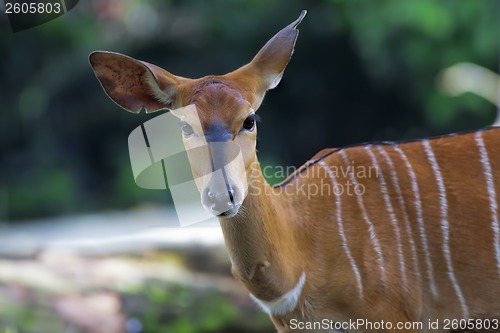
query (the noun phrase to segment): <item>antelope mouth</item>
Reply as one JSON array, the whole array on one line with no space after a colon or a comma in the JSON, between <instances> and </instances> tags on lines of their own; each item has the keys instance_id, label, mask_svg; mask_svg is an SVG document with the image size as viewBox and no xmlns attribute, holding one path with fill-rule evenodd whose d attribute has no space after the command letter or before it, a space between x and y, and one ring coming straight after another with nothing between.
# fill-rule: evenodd
<instances>
[{"instance_id":1,"label":"antelope mouth","mask_svg":"<svg viewBox=\"0 0 500 333\"><path fill-rule=\"evenodd\" d=\"M238 205L234 204L230 209L224 212L217 215L217 217L222 218L227 218L234 217L238 212L241 206L242 205Z\"/></svg>"}]
</instances>

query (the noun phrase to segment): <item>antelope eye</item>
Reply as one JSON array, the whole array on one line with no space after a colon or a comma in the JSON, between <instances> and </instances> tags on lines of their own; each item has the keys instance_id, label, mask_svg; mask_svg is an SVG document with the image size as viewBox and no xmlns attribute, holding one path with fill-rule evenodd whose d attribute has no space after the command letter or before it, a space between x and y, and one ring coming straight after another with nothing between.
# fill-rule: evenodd
<instances>
[{"instance_id":1,"label":"antelope eye","mask_svg":"<svg viewBox=\"0 0 500 333\"><path fill-rule=\"evenodd\" d=\"M252 114L245 119L243 123L242 128L246 130L251 131L254 129L255 123L255 116L256 115Z\"/></svg>"},{"instance_id":2,"label":"antelope eye","mask_svg":"<svg viewBox=\"0 0 500 333\"><path fill-rule=\"evenodd\" d=\"M185 136L187 137L192 135L194 132L192 126L185 122L181 122L180 127L181 125L181 129L184 135Z\"/></svg>"}]
</instances>

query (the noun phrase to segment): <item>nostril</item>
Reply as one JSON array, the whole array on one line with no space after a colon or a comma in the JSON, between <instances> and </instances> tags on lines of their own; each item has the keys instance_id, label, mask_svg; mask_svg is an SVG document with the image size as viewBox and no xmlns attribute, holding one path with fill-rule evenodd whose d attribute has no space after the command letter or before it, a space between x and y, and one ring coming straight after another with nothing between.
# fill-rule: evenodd
<instances>
[{"instance_id":1,"label":"nostril","mask_svg":"<svg viewBox=\"0 0 500 333\"><path fill-rule=\"evenodd\" d=\"M219 216L225 216L234 215L238 210L241 203L241 193L237 187L234 188L225 184L226 186L219 188L216 187L214 188L208 186L204 189L202 197L202 204L206 210L214 215Z\"/></svg>"},{"instance_id":2,"label":"nostril","mask_svg":"<svg viewBox=\"0 0 500 333\"><path fill-rule=\"evenodd\" d=\"M214 198L215 200L216 195L211 191L209 190L207 194L209 199L213 200Z\"/></svg>"},{"instance_id":3,"label":"nostril","mask_svg":"<svg viewBox=\"0 0 500 333\"><path fill-rule=\"evenodd\" d=\"M218 204L232 200L232 194L228 194L227 192L222 192L210 191L210 190L206 192L206 196L211 203L214 204Z\"/></svg>"},{"instance_id":4,"label":"nostril","mask_svg":"<svg viewBox=\"0 0 500 333\"><path fill-rule=\"evenodd\" d=\"M207 196L211 201L215 201L222 200L225 198L229 198L229 199L233 204L234 202L234 191L230 189L228 189L227 192L225 192L217 193L210 190L209 190L206 192Z\"/></svg>"},{"instance_id":5,"label":"nostril","mask_svg":"<svg viewBox=\"0 0 500 333\"><path fill-rule=\"evenodd\" d=\"M232 204L234 204L234 192L233 190L229 188L228 191L229 198Z\"/></svg>"}]
</instances>

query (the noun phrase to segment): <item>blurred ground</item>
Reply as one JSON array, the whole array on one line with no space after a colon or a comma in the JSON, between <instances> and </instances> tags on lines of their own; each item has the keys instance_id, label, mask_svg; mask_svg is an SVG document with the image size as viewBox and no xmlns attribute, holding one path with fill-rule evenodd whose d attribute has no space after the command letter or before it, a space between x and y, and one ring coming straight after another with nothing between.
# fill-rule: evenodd
<instances>
[{"instance_id":1,"label":"blurred ground","mask_svg":"<svg viewBox=\"0 0 500 333\"><path fill-rule=\"evenodd\" d=\"M218 226L184 228L162 227L168 219L173 217L173 212L161 209L148 209L136 211L51 219L15 226L3 226L0 230L0 333L36 332L113 333L166 332L273 332L271 322L250 300L246 292L230 274L229 260L223 244L222 234Z\"/></svg>"}]
</instances>

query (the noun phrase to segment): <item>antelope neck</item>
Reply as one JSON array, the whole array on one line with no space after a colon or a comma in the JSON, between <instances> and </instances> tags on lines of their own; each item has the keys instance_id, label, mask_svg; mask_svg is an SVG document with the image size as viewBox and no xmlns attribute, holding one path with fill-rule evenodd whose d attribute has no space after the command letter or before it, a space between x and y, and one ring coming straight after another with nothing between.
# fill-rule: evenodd
<instances>
[{"instance_id":1,"label":"antelope neck","mask_svg":"<svg viewBox=\"0 0 500 333\"><path fill-rule=\"evenodd\" d=\"M304 273L303 261L296 245L296 232L292 215L282 216L278 215L277 211L288 211L278 206L289 205L273 189L265 180L257 162L249 181L249 191L238 214L231 218L221 218L220 223L231 260L233 273L247 288L254 297L263 301L274 301L294 289Z\"/></svg>"}]
</instances>

